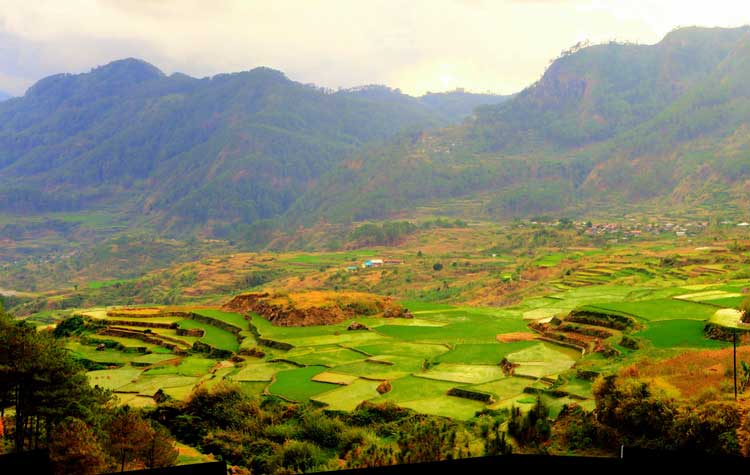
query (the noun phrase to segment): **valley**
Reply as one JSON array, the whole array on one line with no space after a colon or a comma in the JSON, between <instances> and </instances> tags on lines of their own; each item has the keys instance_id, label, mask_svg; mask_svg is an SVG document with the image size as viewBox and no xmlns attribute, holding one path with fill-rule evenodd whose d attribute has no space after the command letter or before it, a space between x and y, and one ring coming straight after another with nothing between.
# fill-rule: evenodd
<instances>
[{"instance_id":1,"label":"valley","mask_svg":"<svg viewBox=\"0 0 750 475\"><path fill-rule=\"evenodd\" d=\"M77 74L61 73L38 80L20 97L0 97L0 454L43 450L57 473L103 473L213 461L228 464L233 475L306 473L515 454L621 458L623 449L750 457L750 96L747 91L750 26L730 28L677 27L652 44L580 42L551 60L538 80L516 94L472 93L462 89L413 95L382 85L329 88L294 80L270 66L200 78L177 72L167 73L140 58L119 59Z\"/></svg>"}]
</instances>

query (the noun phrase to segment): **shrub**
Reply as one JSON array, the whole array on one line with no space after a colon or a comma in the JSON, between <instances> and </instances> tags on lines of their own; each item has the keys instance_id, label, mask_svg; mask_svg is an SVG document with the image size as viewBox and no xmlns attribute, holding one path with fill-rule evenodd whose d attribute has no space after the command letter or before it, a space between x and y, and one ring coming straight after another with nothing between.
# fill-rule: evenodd
<instances>
[{"instance_id":1,"label":"shrub","mask_svg":"<svg viewBox=\"0 0 750 475\"><path fill-rule=\"evenodd\" d=\"M271 460L271 465L278 468L292 470L295 472L307 472L324 463L326 459L320 448L310 442L289 440L285 443Z\"/></svg>"},{"instance_id":2,"label":"shrub","mask_svg":"<svg viewBox=\"0 0 750 475\"><path fill-rule=\"evenodd\" d=\"M84 330L86 325L83 317L79 315L75 315L60 322L55 329L53 333L56 338L66 337L80 334Z\"/></svg>"},{"instance_id":3,"label":"shrub","mask_svg":"<svg viewBox=\"0 0 750 475\"><path fill-rule=\"evenodd\" d=\"M327 417L323 414L319 412L306 413L301 422L300 433L300 437L326 448L337 448L342 442L342 436L345 430L344 424L338 419Z\"/></svg>"},{"instance_id":4,"label":"shrub","mask_svg":"<svg viewBox=\"0 0 750 475\"><path fill-rule=\"evenodd\" d=\"M740 305L739 309L741 316L740 320L744 323L750 323L750 297L746 297Z\"/></svg>"}]
</instances>

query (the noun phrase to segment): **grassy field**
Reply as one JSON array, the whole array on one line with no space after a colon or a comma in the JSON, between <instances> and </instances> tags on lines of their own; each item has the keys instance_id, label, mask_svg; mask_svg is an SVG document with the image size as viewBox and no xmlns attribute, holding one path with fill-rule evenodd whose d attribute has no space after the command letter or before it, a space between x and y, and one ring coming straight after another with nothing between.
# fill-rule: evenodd
<instances>
[{"instance_id":1,"label":"grassy field","mask_svg":"<svg viewBox=\"0 0 750 475\"><path fill-rule=\"evenodd\" d=\"M130 281L126 279L111 279L113 280L96 281L92 281L88 283L88 288L94 290L126 283Z\"/></svg>"},{"instance_id":2,"label":"grassy field","mask_svg":"<svg viewBox=\"0 0 750 475\"><path fill-rule=\"evenodd\" d=\"M369 381L370 380L357 379L349 384L318 395L311 398L313 400L325 404L329 410L346 411L352 411L363 401L369 400L379 396L377 389L379 382Z\"/></svg>"},{"instance_id":3,"label":"grassy field","mask_svg":"<svg viewBox=\"0 0 750 475\"><path fill-rule=\"evenodd\" d=\"M403 407L409 408L424 413L460 419L469 419L486 406L482 403L456 397L448 396L447 392L454 387L455 383L445 381L433 380L411 376L407 376L396 380L392 382L392 391L373 400L374 402L385 401L392 401Z\"/></svg>"},{"instance_id":4,"label":"grassy field","mask_svg":"<svg viewBox=\"0 0 750 475\"><path fill-rule=\"evenodd\" d=\"M196 309L193 313L200 315L209 317L228 324L240 329L241 330L248 330L248 323L243 316L237 313L229 312L213 309Z\"/></svg>"},{"instance_id":5,"label":"grassy field","mask_svg":"<svg viewBox=\"0 0 750 475\"><path fill-rule=\"evenodd\" d=\"M285 363L252 362L238 369L238 371L231 376L231 379L243 382L258 382L263 381L270 382L275 374L285 370L289 370L295 368L295 366Z\"/></svg>"},{"instance_id":6,"label":"grassy field","mask_svg":"<svg viewBox=\"0 0 750 475\"><path fill-rule=\"evenodd\" d=\"M199 340L215 348L234 352L239 349L239 343L235 335L227 331L214 326L192 320L182 320L178 322L179 327L185 329L203 329L205 333L203 337Z\"/></svg>"},{"instance_id":7,"label":"grassy field","mask_svg":"<svg viewBox=\"0 0 750 475\"><path fill-rule=\"evenodd\" d=\"M148 370L146 374L151 376L156 375L174 375L198 377L206 374L216 365L217 361L212 359L205 358L194 356L190 356L181 360L178 365L168 365L162 366Z\"/></svg>"},{"instance_id":8,"label":"grassy field","mask_svg":"<svg viewBox=\"0 0 750 475\"><path fill-rule=\"evenodd\" d=\"M459 383L470 383L479 384L495 380L501 379L505 377L503 370L499 365L470 365L441 363L435 367L428 370L420 374L421 377L426 378Z\"/></svg>"},{"instance_id":9,"label":"grassy field","mask_svg":"<svg viewBox=\"0 0 750 475\"><path fill-rule=\"evenodd\" d=\"M297 348L284 354L284 359L289 360L302 365L310 366L314 365L333 366L349 363L366 359L368 357L359 352L336 346L326 346L318 347Z\"/></svg>"},{"instance_id":10,"label":"grassy field","mask_svg":"<svg viewBox=\"0 0 750 475\"><path fill-rule=\"evenodd\" d=\"M510 354L534 345L534 341L518 341L507 343L471 344L458 344L450 351L435 358L435 361L442 363L467 364L479 364L488 365L497 364L504 358Z\"/></svg>"},{"instance_id":11,"label":"grassy field","mask_svg":"<svg viewBox=\"0 0 750 475\"><path fill-rule=\"evenodd\" d=\"M621 312L648 321L681 319L700 320L706 320L712 316L715 312L716 308L709 305L684 301L675 299L657 299L632 302L624 302L604 304L598 304L592 307L603 310L612 310L616 312Z\"/></svg>"},{"instance_id":12,"label":"grassy field","mask_svg":"<svg viewBox=\"0 0 750 475\"><path fill-rule=\"evenodd\" d=\"M331 384L312 381L312 378L326 369L320 366L307 367L281 371L276 374L276 380L270 385L268 390L272 394L278 395L293 401L305 401L312 397L331 390L337 386Z\"/></svg>"},{"instance_id":13,"label":"grassy field","mask_svg":"<svg viewBox=\"0 0 750 475\"><path fill-rule=\"evenodd\" d=\"M657 348L703 348L708 349L725 347L728 343L706 339L703 333L704 322L695 320L678 320L656 321L650 322L647 329L635 334L635 336L644 338L648 340Z\"/></svg>"},{"instance_id":14,"label":"grassy field","mask_svg":"<svg viewBox=\"0 0 750 475\"><path fill-rule=\"evenodd\" d=\"M66 347L70 350L72 355L76 358L94 362L117 365L125 364L133 360L133 354L124 352L114 349L109 348L102 351L97 351L95 346L82 344L77 341L68 341Z\"/></svg>"},{"instance_id":15,"label":"grassy field","mask_svg":"<svg viewBox=\"0 0 750 475\"><path fill-rule=\"evenodd\" d=\"M143 372L144 370L128 366L116 369L92 371L87 374L92 385L97 385L104 388L112 390L117 390L131 383L139 377Z\"/></svg>"}]
</instances>

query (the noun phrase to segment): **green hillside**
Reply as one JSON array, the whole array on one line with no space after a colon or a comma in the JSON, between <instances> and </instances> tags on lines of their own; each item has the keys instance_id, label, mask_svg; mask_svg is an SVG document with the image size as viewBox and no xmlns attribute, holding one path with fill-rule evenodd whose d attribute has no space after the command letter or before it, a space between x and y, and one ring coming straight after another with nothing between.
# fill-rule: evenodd
<instances>
[{"instance_id":1,"label":"green hillside","mask_svg":"<svg viewBox=\"0 0 750 475\"><path fill-rule=\"evenodd\" d=\"M458 199L478 199L483 202L482 215L497 218L564 210L573 213L599 206L618 208L624 200L635 202L647 200L661 207L692 206L698 203L740 206L748 200L742 190L750 171L747 153L750 104L744 84L749 72L750 29L744 27L735 29L690 28L674 31L656 45L610 44L573 48L556 60L537 83L500 105L480 107L467 123L438 131L403 135L386 147L361 149L352 160L362 166L338 166L293 206L289 216L292 221L309 222L313 215L340 221L380 218L420 206L440 207L445 202Z\"/></svg>"}]
</instances>

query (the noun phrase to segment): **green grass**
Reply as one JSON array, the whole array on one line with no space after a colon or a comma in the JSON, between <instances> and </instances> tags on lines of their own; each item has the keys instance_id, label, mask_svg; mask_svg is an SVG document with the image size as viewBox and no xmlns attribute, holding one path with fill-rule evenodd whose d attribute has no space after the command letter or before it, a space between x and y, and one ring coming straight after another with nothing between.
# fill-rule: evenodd
<instances>
[{"instance_id":1,"label":"green grass","mask_svg":"<svg viewBox=\"0 0 750 475\"><path fill-rule=\"evenodd\" d=\"M243 381L238 383L243 392L248 395L253 396L261 395L268 384L267 382L249 382L251 381L245 382Z\"/></svg>"},{"instance_id":2,"label":"green grass","mask_svg":"<svg viewBox=\"0 0 750 475\"><path fill-rule=\"evenodd\" d=\"M377 254L373 251L367 250L358 250L344 253L322 254L316 254L312 255L304 254L297 255L283 260L283 262L309 264L336 264L345 263L353 265L359 265L368 257L373 257Z\"/></svg>"},{"instance_id":3,"label":"green grass","mask_svg":"<svg viewBox=\"0 0 750 475\"><path fill-rule=\"evenodd\" d=\"M425 359L429 359L450 351L447 346L439 344L425 344L404 342L390 339L390 341L379 343L359 345L354 348L358 349L372 355L392 355L412 357Z\"/></svg>"},{"instance_id":4,"label":"green grass","mask_svg":"<svg viewBox=\"0 0 750 475\"><path fill-rule=\"evenodd\" d=\"M341 373L381 380L390 380L406 376L412 372L417 371L419 367L408 368L401 365L389 365L370 362L358 362L345 365L337 366L334 368L336 372Z\"/></svg>"},{"instance_id":5,"label":"green grass","mask_svg":"<svg viewBox=\"0 0 750 475\"><path fill-rule=\"evenodd\" d=\"M178 358L180 358L175 355L171 354L162 354L154 353L138 356L132 359L132 363L155 364L162 363L171 360Z\"/></svg>"},{"instance_id":6,"label":"green grass","mask_svg":"<svg viewBox=\"0 0 750 475\"><path fill-rule=\"evenodd\" d=\"M411 376L407 376L391 382L392 386L392 391L372 400L375 402L392 401L400 406L412 409L418 412L463 420L473 418L476 412L486 408L484 404L479 402L461 398L448 396L447 393L451 388L456 387L456 383L428 379Z\"/></svg>"},{"instance_id":7,"label":"green grass","mask_svg":"<svg viewBox=\"0 0 750 475\"><path fill-rule=\"evenodd\" d=\"M212 368L216 365L216 360L194 356L188 356L181 361L179 365L167 365L154 368L147 371L146 375L175 375L199 377L209 373Z\"/></svg>"},{"instance_id":8,"label":"green grass","mask_svg":"<svg viewBox=\"0 0 750 475\"><path fill-rule=\"evenodd\" d=\"M364 344L383 342L386 338L376 333L369 331L350 331L342 330L338 335L334 334L317 336L313 336L294 338L286 338L282 340L291 344L296 347L341 345L347 347L355 347L359 345Z\"/></svg>"},{"instance_id":9,"label":"green grass","mask_svg":"<svg viewBox=\"0 0 750 475\"><path fill-rule=\"evenodd\" d=\"M717 309L709 305L702 304L673 299L656 299L643 301L600 304L592 306L593 308L606 311L611 310L616 312L620 312L650 321L680 319L705 320L709 319Z\"/></svg>"},{"instance_id":10,"label":"green grass","mask_svg":"<svg viewBox=\"0 0 750 475\"><path fill-rule=\"evenodd\" d=\"M248 323L241 314L212 309L198 309L193 311L195 314L208 317L231 325L242 330L248 330Z\"/></svg>"},{"instance_id":11,"label":"green grass","mask_svg":"<svg viewBox=\"0 0 750 475\"><path fill-rule=\"evenodd\" d=\"M467 420L475 417L477 412L481 411L488 406L480 402L458 397L445 396L430 398L424 398L405 402L400 404L403 407L409 408L421 413L450 418L458 420Z\"/></svg>"},{"instance_id":12,"label":"green grass","mask_svg":"<svg viewBox=\"0 0 750 475\"><path fill-rule=\"evenodd\" d=\"M190 385L171 387L167 388L163 388L164 393L173 398L181 401L185 400L190 396L195 388L191 383Z\"/></svg>"},{"instance_id":13,"label":"green grass","mask_svg":"<svg viewBox=\"0 0 750 475\"><path fill-rule=\"evenodd\" d=\"M705 300L704 303L715 306L726 308L738 308L743 301L748 297L744 296L739 296L737 297L728 297L716 299Z\"/></svg>"},{"instance_id":14,"label":"green grass","mask_svg":"<svg viewBox=\"0 0 750 475\"><path fill-rule=\"evenodd\" d=\"M103 335L90 335L89 340L97 342L102 342L109 341L121 344L125 349L135 351L136 349L143 348L147 351L158 352L159 349L169 351L157 345L141 341L136 339Z\"/></svg>"},{"instance_id":15,"label":"green grass","mask_svg":"<svg viewBox=\"0 0 750 475\"><path fill-rule=\"evenodd\" d=\"M473 365L451 364L440 364L420 374L421 377L468 384L479 384L504 378L505 376L502 369L499 365Z\"/></svg>"},{"instance_id":16,"label":"green grass","mask_svg":"<svg viewBox=\"0 0 750 475\"><path fill-rule=\"evenodd\" d=\"M461 344L455 345L454 349L435 358L436 361L443 363L470 364L498 364L505 357L509 354L527 348L536 344L538 342L530 341L520 341L508 343L472 344Z\"/></svg>"},{"instance_id":17,"label":"green grass","mask_svg":"<svg viewBox=\"0 0 750 475\"><path fill-rule=\"evenodd\" d=\"M193 386L199 382L201 378L188 376L174 375L153 375L149 376L144 374L139 377L136 381L121 387L117 390L124 392L136 392L141 395L152 396L160 389L162 389Z\"/></svg>"},{"instance_id":18,"label":"green grass","mask_svg":"<svg viewBox=\"0 0 750 475\"><path fill-rule=\"evenodd\" d=\"M391 381L392 390L378 398L377 401L392 401L398 404L413 400L446 396L448 391L457 385L451 382L427 379L414 376L406 376Z\"/></svg>"},{"instance_id":19,"label":"green grass","mask_svg":"<svg viewBox=\"0 0 750 475\"><path fill-rule=\"evenodd\" d=\"M546 376L555 375L570 369L578 358L580 358L580 353L576 350L571 349L546 343L538 343L535 345L508 355L508 360L519 365L515 370L515 374L538 378Z\"/></svg>"},{"instance_id":20,"label":"green grass","mask_svg":"<svg viewBox=\"0 0 750 475\"><path fill-rule=\"evenodd\" d=\"M182 320L178 322L179 328L187 329L202 328L205 332L204 336L199 340L215 348L235 352L239 350L239 343L235 335L227 331L214 326L192 320Z\"/></svg>"},{"instance_id":21,"label":"green grass","mask_svg":"<svg viewBox=\"0 0 750 475\"><path fill-rule=\"evenodd\" d=\"M696 320L669 320L665 321L657 321L649 323L648 328L635 334L635 336L649 340L656 348L705 348L709 349L726 347L727 343L715 340L708 339L704 337L703 332L704 323Z\"/></svg>"},{"instance_id":22,"label":"green grass","mask_svg":"<svg viewBox=\"0 0 750 475\"><path fill-rule=\"evenodd\" d=\"M590 398L593 398L592 392L592 388L593 384L592 381L576 378L572 378L564 383L559 389L574 395Z\"/></svg>"},{"instance_id":23,"label":"green grass","mask_svg":"<svg viewBox=\"0 0 750 475\"><path fill-rule=\"evenodd\" d=\"M106 389L116 390L129 384L134 380L137 380L144 370L128 366L117 369L92 371L87 373L91 385L97 385Z\"/></svg>"},{"instance_id":24,"label":"green grass","mask_svg":"<svg viewBox=\"0 0 750 475\"><path fill-rule=\"evenodd\" d=\"M465 312L458 312L453 317L454 322L442 327L421 327L390 325L386 325L376 328L379 333L406 341L419 342L430 342L456 344L467 343L493 343L497 334L514 332L527 331L526 323L520 318L498 316Z\"/></svg>"},{"instance_id":25,"label":"green grass","mask_svg":"<svg viewBox=\"0 0 750 475\"><path fill-rule=\"evenodd\" d=\"M455 307L445 304L432 303L428 302L423 302L415 300L408 300L400 302L403 307L408 308L411 312L416 314L421 313L426 313L449 310L454 310Z\"/></svg>"},{"instance_id":26,"label":"green grass","mask_svg":"<svg viewBox=\"0 0 750 475\"><path fill-rule=\"evenodd\" d=\"M549 254L535 261L535 265L539 267L555 267L559 265L566 257L566 255L561 253L552 253L554 254Z\"/></svg>"},{"instance_id":27,"label":"green grass","mask_svg":"<svg viewBox=\"0 0 750 475\"><path fill-rule=\"evenodd\" d=\"M524 378L512 377L507 378L478 385L466 386L465 389L471 389L492 394L498 402L521 395L526 387L532 384L532 381Z\"/></svg>"},{"instance_id":28,"label":"green grass","mask_svg":"<svg viewBox=\"0 0 750 475\"><path fill-rule=\"evenodd\" d=\"M122 284L132 281L129 279L112 279L114 280L94 281L89 281L87 287L90 289L98 289L115 286L115 285Z\"/></svg>"},{"instance_id":29,"label":"green grass","mask_svg":"<svg viewBox=\"0 0 750 475\"><path fill-rule=\"evenodd\" d=\"M306 366L317 365L335 366L365 359L368 357L356 351L335 346L323 347L313 347L294 349L284 355L284 359L286 359Z\"/></svg>"},{"instance_id":30,"label":"green grass","mask_svg":"<svg viewBox=\"0 0 750 475\"><path fill-rule=\"evenodd\" d=\"M312 377L324 371L326 368L319 366L308 367L282 371L276 374L276 380L269 386L269 393L281 396L294 401L304 401L309 399L314 396L334 389L336 385L311 381Z\"/></svg>"},{"instance_id":31,"label":"green grass","mask_svg":"<svg viewBox=\"0 0 750 475\"><path fill-rule=\"evenodd\" d=\"M350 384L319 395L312 398L314 400L326 404L330 410L347 411L352 411L363 401L372 399L381 395L377 392L377 388L380 383L376 381L371 381L359 379Z\"/></svg>"},{"instance_id":32,"label":"green grass","mask_svg":"<svg viewBox=\"0 0 750 475\"><path fill-rule=\"evenodd\" d=\"M283 371L295 368L295 366L285 363L275 363L262 362L258 363L250 363L238 369L238 371L229 377L232 379L242 382L250 382L271 381L274 375L281 371Z\"/></svg>"},{"instance_id":33,"label":"green grass","mask_svg":"<svg viewBox=\"0 0 750 475\"><path fill-rule=\"evenodd\" d=\"M107 348L103 351L97 351L95 346L88 345L84 345L76 341L68 341L65 346L70 350L73 357L79 359L105 364L125 364L131 361L134 357L134 353L127 353L114 349Z\"/></svg>"}]
</instances>

